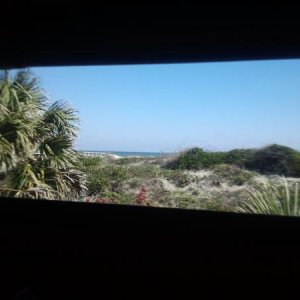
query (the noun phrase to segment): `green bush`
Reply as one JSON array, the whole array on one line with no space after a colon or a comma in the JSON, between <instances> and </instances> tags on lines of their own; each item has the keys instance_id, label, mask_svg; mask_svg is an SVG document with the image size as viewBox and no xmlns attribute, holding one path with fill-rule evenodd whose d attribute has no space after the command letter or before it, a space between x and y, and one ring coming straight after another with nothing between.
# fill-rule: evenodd
<instances>
[{"instance_id":1,"label":"green bush","mask_svg":"<svg viewBox=\"0 0 300 300\"><path fill-rule=\"evenodd\" d=\"M224 160L225 154L224 152L207 152L200 148L193 148L191 149L186 151L179 155L177 159L174 160L167 165L167 168L175 169L190 170L199 170L204 168L208 168L217 164L221 164Z\"/></svg>"},{"instance_id":2,"label":"green bush","mask_svg":"<svg viewBox=\"0 0 300 300\"><path fill-rule=\"evenodd\" d=\"M115 161L117 162L114 162L118 165L124 165L128 164L132 162L130 158L121 158Z\"/></svg>"},{"instance_id":3,"label":"green bush","mask_svg":"<svg viewBox=\"0 0 300 300\"><path fill-rule=\"evenodd\" d=\"M126 169L130 178L136 177L142 179L148 179L157 178L159 175L160 177L161 172L160 168L157 167L152 165L139 165L135 166L128 166Z\"/></svg>"},{"instance_id":4,"label":"green bush","mask_svg":"<svg viewBox=\"0 0 300 300\"><path fill-rule=\"evenodd\" d=\"M219 164L226 164L235 165L239 167L259 172L263 174L274 174L288 176L300 177L300 152L288 147L274 144L260 149L236 149L226 152L208 152L198 148L193 148L182 153L172 161L165 166L170 169L192 170L196 170L213 167Z\"/></svg>"},{"instance_id":5,"label":"green bush","mask_svg":"<svg viewBox=\"0 0 300 300\"><path fill-rule=\"evenodd\" d=\"M249 149L235 149L225 153L223 163L228 164L235 165L241 167L245 167L245 163L252 158L254 151Z\"/></svg>"},{"instance_id":6,"label":"green bush","mask_svg":"<svg viewBox=\"0 0 300 300\"><path fill-rule=\"evenodd\" d=\"M184 173L184 171L178 170L169 170L171 171L166 174L165 173L165 177L173 183L178 187L184 187L188 185L192 182L192 177L188 174Z\"/></svg>"},{"instance_id":7,"label":"green bush","mask_svg":"<svg viewBox=\"0 0 300 300\"><path fill-rule=\"evenodd\" d=\"M275 174L287 176L300 176L300 153L297 151L288 147L275 144L261 149L256 150L253 154L245 163L246 168L260 172L264 174Z\"/></svg>"},{"instance_id":8,"label":"green bush","mask_svg":"<svg viewBox=\"0 0 300 300\"><path fill-rule=\"evenodd\" d=\"M90 171L87 174L87 186L89 195L94 195L102 192L109 191L116 191L121 184L128 178L128 175L126 169L119 167L109 166L105 166L107 167L102 167L88 170Z\"/></svg>"},{"instance_id":9,"label":"green bush","mask_svg":"<svg viewBox=\"0 0 300 300\"><path fill-rule=\"evenodd\" d=\"M78 155L78 160L77 164L79 169L84 172L89 171L94 168L100 166L102 162L102 158L100 157L94 156L96 157L91 157L82 155Z\"/></svg>"}]
</instances>

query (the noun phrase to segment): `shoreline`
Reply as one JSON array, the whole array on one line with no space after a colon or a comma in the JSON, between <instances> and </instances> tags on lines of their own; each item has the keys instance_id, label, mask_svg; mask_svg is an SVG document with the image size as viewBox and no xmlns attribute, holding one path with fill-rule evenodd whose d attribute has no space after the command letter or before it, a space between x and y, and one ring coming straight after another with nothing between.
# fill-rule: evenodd
<instances>
[{"instance_id":1,"label":"shoreline","mask_svg":"<svg viewBox=\"0 0 300 300\"><path fill-rule=\"evenodd\" d=\"M109 157L117 159L124 158L158 158L167 156L171 154L172 153L158 152L142 152L112 151L106 151L86 150L75 150L79 153L85 156L94 156Z\"/></svg>"}]
</instances>

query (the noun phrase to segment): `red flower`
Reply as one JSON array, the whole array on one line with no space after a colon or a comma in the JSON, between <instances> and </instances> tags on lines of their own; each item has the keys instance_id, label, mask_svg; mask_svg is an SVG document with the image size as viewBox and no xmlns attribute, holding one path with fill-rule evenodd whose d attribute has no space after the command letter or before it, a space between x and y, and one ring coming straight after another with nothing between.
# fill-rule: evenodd
<instances>
[{"instance_id":1,"label":"red flower","mask_svg":"<svg viewBox=\"0 0 300 300\"><path fill-rule=\"evenodd\" d=\"M136 197L136 200L138 204L143 204L141 203L146 202L147 196L147 191L145 187L141 187L140 191L139 192Z\"/></svg>"}]
</instances>

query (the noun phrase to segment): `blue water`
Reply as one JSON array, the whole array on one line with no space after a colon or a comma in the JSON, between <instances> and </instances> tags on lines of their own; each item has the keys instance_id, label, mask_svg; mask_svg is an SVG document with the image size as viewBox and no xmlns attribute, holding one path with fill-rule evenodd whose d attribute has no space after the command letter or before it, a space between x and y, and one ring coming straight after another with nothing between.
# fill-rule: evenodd
<instances>
[{"instance_id":1,"label":"blue water","mask_svg":"<svg viewBox=\"0 0 300 300\"><path fill-rule=\"evenodd\" d=\"M169 154L170 153L160 152L134 152L116 151L104 151L86 150L79 150L79 152L84 152L93 153L98 154L96 153L102 154L100 153L119 155L117 156L128 157L134 156L143 157L159 157L164 156Z\"/></svg>"}]
</instances>

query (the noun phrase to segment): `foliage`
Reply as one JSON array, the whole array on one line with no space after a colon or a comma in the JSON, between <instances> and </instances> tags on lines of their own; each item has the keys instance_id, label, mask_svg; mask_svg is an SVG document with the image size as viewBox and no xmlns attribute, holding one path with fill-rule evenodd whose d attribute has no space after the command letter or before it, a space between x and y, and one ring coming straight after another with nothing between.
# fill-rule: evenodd
<instances>
[{"instance_id":1,"label":"foliage","mask_svg":"<svg viewBox=\"0 0 300 300\"><path fill-rule=\"evenodd\" d=\"M192 170L197 170L210 167L223 162L224 160L224 153L220 152L207 152L200 148L193 148L191 149L186 151L182 153L174 160L167 164L167 168L175 169Z\"/></svg>"},{"instance_id":2,"label":"foliage","mask_svg":"<svg viewBox=\"0 0 300 300\"><path fill-rule=\"evenodd\" d=\"M47 98L36 80L28 70L23 70L16 73L13 79L10 79L6 71L0 80L0 170L2 174L2 187L0 191L2 196L7 196L54 199L76 198L83 194L85 190L84 184L85 180L84 174L75 170L76 156L72 146L77 130L77 116L75 111L64 102L58 101L49 106L47 104Z\"/></svg>"},{"instance_id":3,"label":"foliage","mask_svg":"<svg viewBox=\"0 0 300 300\"><path fill-rule=\"evenodd\" d=\"M300 207L299 186L299 182L289 183L285 178L281 178L279 184L274 184L269 183L262 185L260 189L249 189L250 196L248 200L241 203L239 211L243 212L261 214L283 215L290 216L300 216Z\"/></svg>"},{"instance_id":4,"label":"foliage","mask_svg":"<svg viewBox=\"0 0 300 300\"><path fill-rule=\"evenodd\" d=\"M297 151L288 147L274 144L260 149L236 149L226 152L208 152L198 148L193 148L178 155L178 157L166 165L166 167L171 169L194 170L198 170L215 166L219 164L227 164L234 165L251 170L259 172L263 174L276 174L280 175L300 177L300 152Z\"/></svg>"},{"instance_id":5,"label":"foliage","mask_svg":"<svg viewBox=\"0 0 300 300\"><path fill-rule=\"evenodd\" d=\"M216 181L226 181L231 185L238 185L240 186L244 184L251 178L255 176L255 173L242 169L234 165L221 164L214 167L213 170L214 171L213 175Z\"/></svg>"},{"instance_id":6,"label":"foliage","mask_svg":"<svg viewBox=\"0 0 300 300\"><path fill-rule=\"evenodd\" d=\"M188 185L192 182L192 177L188 174L183 171L179 170L168 170L171 172L165 173L165 177L173 183L178 187L184 187Z\"/></svg>"},{"instance_id":7,"label":"foliage","mask_svg":"<svg viewBox=\"0 0 300 300\"><path fill-rule=\"evenodd\" d=\"M159 177L160 176L162 172L161 172L160 168L157 167L152 165L138 165L136 166L128 166L126 169L130 177L130 178L135 177L146 179L150 179Z\"/></svg>"},{"instance_id":8,"label":"foliage","mask_svg":"<svg viewBox=\"0 0 300 300\"><path fill-rule=\"evenodd\" d=\"M241 167L245 167L246 162L250 160L252 158L254 151L255 150L247 149L234 149L232 150L224 153L224 163L226 164L235 165Z\"/></svg>"},{"instance_id":9,"label":"foliage","mask_svg":"<svg viewBox=\"0 0 300 300\"><path fill-rule=\"evenodd\" d=\"M101 166L102 160L102 158L98 156L92 156L78 155L77 160L76 166L82 171L84 172L88 172L92 169L94 169L100 166Z\"/></svg>"},{"instance_id":10,"label":"foliage","mask_svg":"<svg viewBox=\"0 0 300 300\"><path fill-rule=\"evenodd\" d=\"M169 192L160 199L155 199L159 206L169 207L174 208L179 208L194 209L199 208L199 204L197 199L182 192Z\"/></svg>"},{"instance_id":11,"label":"foliage","mask_svg":"<svg viewBox=\"0 0 300 300\"><path fill-rule=\"evenodd\" d=\"M253 153L252 157L245 162L245 167L249 169L258 171L265 174L275 174L289 176L300 176L300 153L297 151L288 147L274 144L270 146L257 150Z\"/></svg>"},{"instance_id":12,"label":"foliage","mask_svg":"<svg viewBox=\"0 0 300 300\"><path fill-rule=\"evenodd\" d=\"M113 191L117 191L119 187L128 177L126 169L119 167L113 166L109 166L101 167L96 168L90 168L87 172L87 186L89 195L96 195L103 192Z\"/></svg>"},{"instance_id":13,"label":"foliage","mask_svg":"<svg viewBox=\"0 0 300 300\"><path fill-rule=\"evenodd\" d=\"M133 161L129 158L124 157L126 158L121 158L117 160L116 159L116 164L121 165L126 165L132 162Z\"/></svg>"},{"instance_id":14,"label":"foliage","mask_svg":"<svg viewBox=\"0 0 300 300\"><path fill-rule=\"evenodd\" d=\"M192 209L213 210L218 210L225 211L230 210L229 208L224 205L224 201L222 199L212 198L201 198L190 195L188 195L184 192L180 192L176 191L178 192L170 192L160 199L155 200L159 206L161 206L173 208Z\"/></svg>"},{"instance_id":15,"label":"foliage","mask_svg":"<svg viewBox=\"0 0 300 300\"><path fill-rule=\"evenodd\" d=\"M200 208L205 210L216 211L232 211L233 209L233 208L226 206L224 202L224 199L218 198L213 198L211 199L202 199L202 203Z\"/></svg>"}]
</instances>

